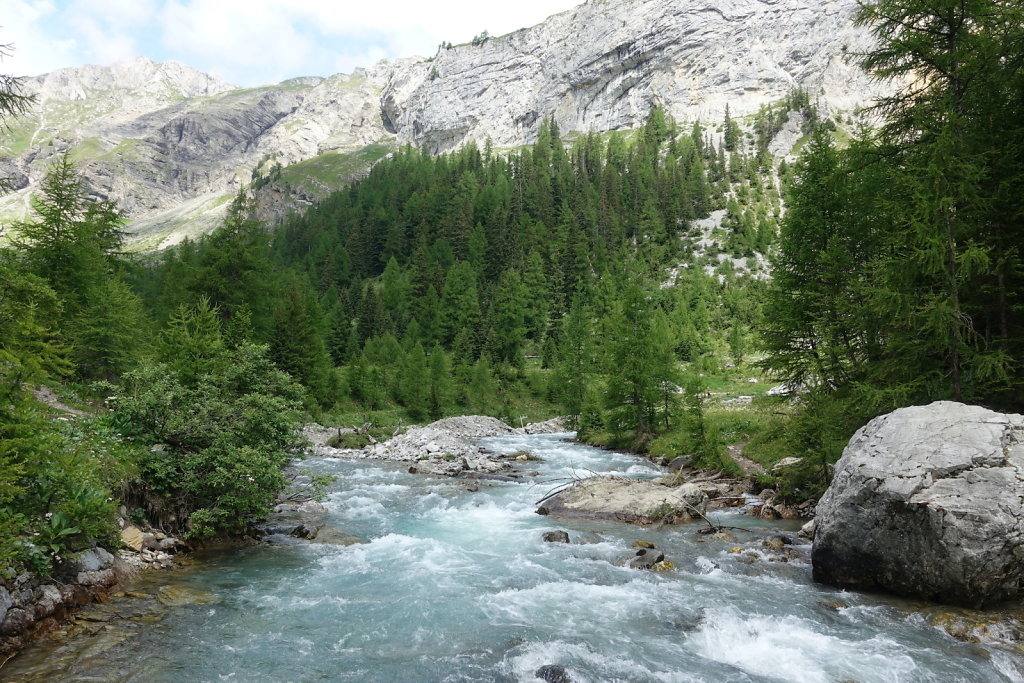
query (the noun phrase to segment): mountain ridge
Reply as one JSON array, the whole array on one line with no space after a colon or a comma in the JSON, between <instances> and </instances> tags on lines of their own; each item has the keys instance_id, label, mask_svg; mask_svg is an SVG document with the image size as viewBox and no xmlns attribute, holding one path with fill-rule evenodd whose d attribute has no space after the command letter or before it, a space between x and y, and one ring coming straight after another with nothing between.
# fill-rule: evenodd
<instances>
[{"instance_id":1,"label":"mountain ridge","mask_svg":"<svg viewBox=\"0 0 1024 683\"><path fill-rule=\"evenodd\" d=\"M300 77L258 88L239 88L177 62L155 63L141 56L110 66L67 68L27 80L27 89L40 98L35 108L0 138L0 175L12 178L18 190L0 198L0 223L24 217L30 197L55 156L68 151L81 165L97 196L116 200L126 211L135 248L157 248L216 227L229 198L258 174L279 165L300 197L315 197L366 169L351 169L355 160L380 157L364 151L371 147L410 144L438 153L490 139L499 149L532 143L540 120L551 115L563 132L623 130L640 125L654 103L681 121L719 122L727 105L737 118L751 114L797 87L806 88L826 111L851 111L883 90L857 67L855 55L871 45L870 34L852 24L856 0L743 0L676 2L672 0L593 0L534 25L502 36L438 50L434 57L385 60L366 68L327 77ZM319 179L287 171L293 165L332 152L346 170Z\"/></svg>"}]
</instances>

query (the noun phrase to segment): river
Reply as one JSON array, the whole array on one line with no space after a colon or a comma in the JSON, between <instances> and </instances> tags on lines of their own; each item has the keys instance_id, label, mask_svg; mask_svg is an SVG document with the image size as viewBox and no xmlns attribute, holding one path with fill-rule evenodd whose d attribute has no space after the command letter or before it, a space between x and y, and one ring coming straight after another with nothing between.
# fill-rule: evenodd
<instances>
[{"instance_id":1,"label":"river","mask_svg":"<svg viewBox=\"0 0 1024 683\"><path fill-rule=\"evenodd\" d=\"M536 501L561 482L593 472L648 477L658 474L645 460L568 443L563 435L493 437L481 442L496 452L532 451L543 460L519 464L540 474L517 482L471 482L412 475L399 463L310 459L299 466L338 475L327 502L330 526L368 538L370 543L343 547L296 541L205 555L180 571L147 574L130 587L142 597L115 598L103 614L65 639L41 641L0 670L2 681L532 681L537 670L546 665L563 666L573 681L626 681L801 682L1016 681L1024 674L1019 652L959 641L929 623L941 609L889 598L845 592L811 583L808 545L789 546L785 556L762 547L763 538L798 525L764 522L732 512L715 514L718 522L751 530L714 538L697 534L700 524L654 527L558 520L536 514ZM615 566L637 540L652 541L677 567L657 574ZM205 592L208 603L166 608L144 598L166 581ZM566 529L573 543L544 543L543 532Z\"/></svg>"}]
</instances>

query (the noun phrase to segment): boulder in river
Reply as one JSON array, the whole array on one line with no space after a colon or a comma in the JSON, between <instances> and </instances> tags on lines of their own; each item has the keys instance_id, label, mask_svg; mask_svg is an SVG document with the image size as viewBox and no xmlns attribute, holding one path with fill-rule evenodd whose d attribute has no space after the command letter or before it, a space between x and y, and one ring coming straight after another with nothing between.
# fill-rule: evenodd
<instances>
[{"instance_id":1,"label":"boulder in river","mask_svg":"<svg viewBox=\"0 0 1024 683\"><path fill-rule=\"evenodd\" d=\"M925 406L905 408L872 420L854 435L837 464L833 483L818 504L812 556L814 580L834 585L864 589L880 588L899 594L972 607L1024 596L1024 416L1001 414L983 408L951 402L938 402Z\"/></svg>"},{"instance_id":2,"label":"boulder in river","mask_svg":"<svg viewBox=\"0 0 1024 683\"><path fill-rule=\"evenodd\" d=\"M691 484L671 487L656 483L619 477L589 477L575 483L546 500L544 506L552 516L619 521L636 524L672 523L693 520L706 512L708 498L698 487Z\"/></svg>"},{"instance_id":3,"label":"boulder in river","mask_svg":"<svg viewBox=\"0 0 1024 683\"><path fill-rule=\"evenodd\" d=\"M564 531L551 531L543 534L543 541L550 543L569 543L570 539L568 533Z\"/></svg>"},{"instance_id":4,"label":"boulder in river","mask_svg":"<svg viewBox=\"0 0 1024 683\"><path fill-rule=\"evenodd\" d=\"M656 549L652 550L643 548L636 552L635 556L629 562L630 567L636 569L651 569L660 562L664 561L665 557L664 553Z\"/></svg>"},{"instance_id":5,"label":"boulder in river","mask_svg":"<svg viewBox=\"0 0 1024 683\"><path fill-rule=\"evenodd\" d=\"M220 602L220 598L214 594L185 586L175 585L165 585L160 588L157 593L157 600L164 605L169 606L204 605L216 604Z\"/></svg>"},{"instance_id":6,"label":"boulder in river","mask_svg":"<svg viewBox=\"0 0 1024 683\"><path fill-rule=\"evenodd\" d=\"M547 683L572 683L572 679L565 668L559 665L548 664L538 668L534 673L535 677Z\"/></svg>"}]
</instances>

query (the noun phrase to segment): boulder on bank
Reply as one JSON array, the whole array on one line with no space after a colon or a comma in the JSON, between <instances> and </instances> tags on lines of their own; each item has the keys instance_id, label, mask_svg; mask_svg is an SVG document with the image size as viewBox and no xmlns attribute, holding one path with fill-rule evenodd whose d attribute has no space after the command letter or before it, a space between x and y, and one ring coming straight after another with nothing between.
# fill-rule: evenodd
<instances>
[{"instance_id":1,"label":"boulder on bank","mask_svg":"<svg viewBox=\"0 0 1024 683\"><path fill-rule=\"evenodd\" d=\"M865 589L881 588L899 594L972 607L976 607L1024 595L1024 416L1000 414L983 408L951 402L938 402L925 406L906 408L872 420L854 435L837 464L834 481L818 504L812 555L814 580L828 584Z\"/></svg>"},{"instance_id":2,"label":"boulder on bank","mask_svg":"<svg viewBox=\"0 0 1024 683\"><path fill-rule=\"evenodd\" d=\"M708 497L696 485L688 484L672 487L650 481L643 481L617 477L596 477L584 478L544 501L544 506L552 516L619 521L636 524L671 523L691 520L706 512Z\"/></svg>"}]
</instances>

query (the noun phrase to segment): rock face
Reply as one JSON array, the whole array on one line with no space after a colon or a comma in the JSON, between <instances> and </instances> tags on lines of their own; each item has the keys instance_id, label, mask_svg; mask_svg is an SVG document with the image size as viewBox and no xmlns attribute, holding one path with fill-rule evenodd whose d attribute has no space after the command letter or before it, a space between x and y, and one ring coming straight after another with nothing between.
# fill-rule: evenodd
<instances>
[{"instance_id":1,"label":"rock face","mask_svg":"<svg viewBox=\"0 0 1024 683\"><path fill-rule=\"evenodd\" d=\"M546 500L543 505L551 516L621 521L634 524L669 523L691 520L706 512L708 498L696 485L689 484L673 487L653 482L614 477L595 476L583 479Z\"/></svg>"},{"instance_id":2,"label":"rock face","mask_svg":"<svg viewBox=\"0 0 1024 683\"><path fill-rule=\"evenodd\" d=\"M29 80L27 90L38 97L37 107L0 134L0 171L20 189L0 199L0 217L20 218L54 157L70 149L83 168L98 196L116 200L132 219L128 227L140 248L157 248L217 226L229 197L261 171L317 159L318 172L304 175L299 163L288 175L289 192L305 203L329 188L315 187L325 165L356 170L334 173L339 182L356 177L395 145L409 143L439 152L489 138L500 148L533 142L542 118L552 115L563 132L636 128L656 102L681 121L720 121L728 104L734 116L748 115L800 86L827 110L849 110L870 100L881 89L856 66L854 56L872 45L867 31L852 25L857 0L688 0L593 0L535 26L481 42L441 49L429 61L412 57L325 78L297 78L267 87L241 89L172 61L159 65L140 57L110 66L63 69ZM282 216L281 198L269 191L270 215Z\"/></svg>"},{"instance_id":3,"label":"rock face","mask_svg":"<svg viewBox=\"0 0 1024 683\"><path fill-rule=\"evenodd\" d=\"M45 579L27 573L12 577L0 577L0 662L3 662L37 634L56 624L69 610L103 598L109 588L117 582L116 561L113 555L101 548L94 548L68 559L59 567L55 578Z\"/></svg>"},{"instance_id":4,"label":"rock face","mask_svg":"<svg viewBox=\"0 0 1024 683\"><path fill-rule=\"evenodd\" d=\"M634 127L645 119L653 102L661 104L680 121L720 121L728 104L733 114L748 115L800 85L830 109L851 109L865 101L877 88L855 64L852 55L871 46L867 32L851 24L857 4L854 0L828 0L812 3L799 0L630 0L622 3L592 0L541 24L477 44L439 50L431 62L411 64L395 72L381 96L384 126L406 141L438 151L450 150L469 140L483 141L489 136L497 146L515 146L534 138L538 121L552 114L563 131L604 131Z\"/></svg>"},{"instance_id":5,"label":"rock face","mask_svg":"<svg viewBox=\"0 0 1024 683\"><path fill-rule=\"evenodd\" d=\"M392 139L381 123L378 98L387 76L399 63L383 62L370 69L324 79L295 79L263 88L241 89L175 62L158 64L139 57L107 67L91 66L63 69L26 81L26 92L36 95L37 103L29 114L13 121L10 130L0 132L0 155L10 157L1 164L20 189L0 199L0 217L21 218L29 195L37 191L44 174L58 156L69 150L82 169L95 196L115 200L131 220L127 230L138 245L154 249L212 229L223 216L228 199L253 179L252 169L285 166L328 153L357 151L379 141ZM364 168L384 154L362 164Z\"/></svg>"},{"instance_id":6,"label":"rock face","mask_svg":"<svg viewBox=\"0 0 1024 683\"><path fill-rule=\"evenodd\" d=\"M905 595L973 607L1024 595L1024 416L999 414L983 408L948 402L937 402L927 406L906 408L874 419L854 435L837 464L835 478L818 505L812 556L814 579L819 582L866 589L879 588Z\"/></svg>"}]
</instances>

